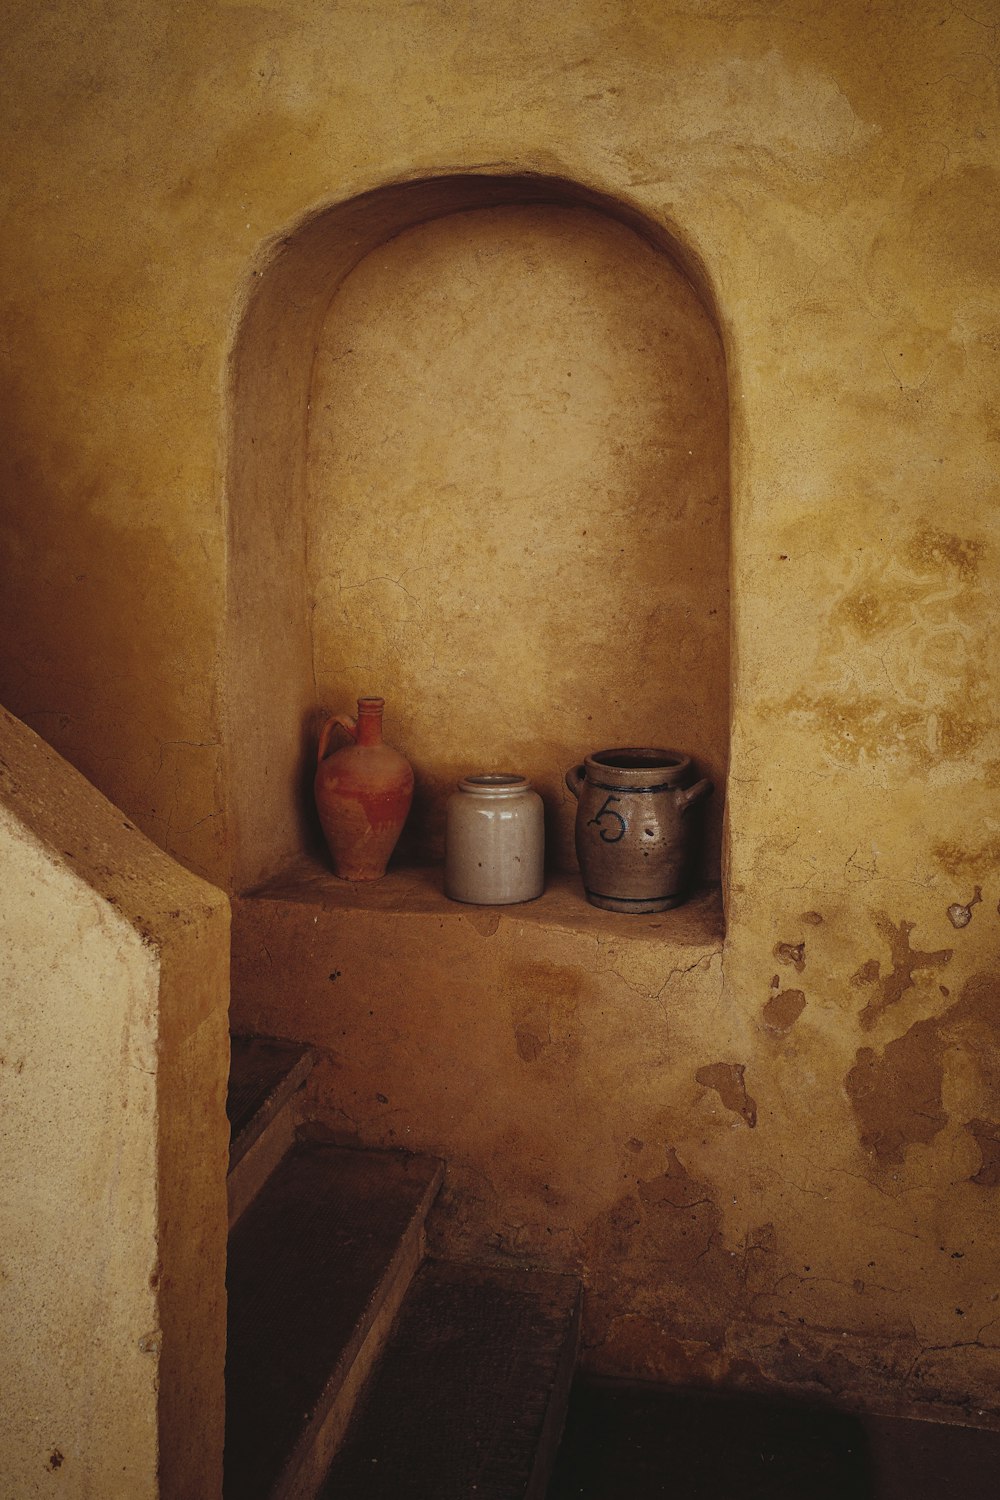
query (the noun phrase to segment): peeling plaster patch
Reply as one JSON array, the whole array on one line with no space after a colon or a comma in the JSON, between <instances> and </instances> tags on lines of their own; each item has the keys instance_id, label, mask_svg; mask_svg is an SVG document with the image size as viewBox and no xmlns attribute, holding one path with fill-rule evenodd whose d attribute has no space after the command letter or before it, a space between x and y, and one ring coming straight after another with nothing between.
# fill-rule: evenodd
<instances>
[{"instance_id":1,"label":"peeling plaster patch","mask_svg":"<svg viewBox=\"0 0 1000 1500\"><path fill-rule=\"evenodd\" d=\"M974 890L974 897L966 904L954 903L947 908L947 915L953 926L957 929L964 928L972 921L972 907L982 902L982 896L981 887L977 885Z\"/></svg>"},{"instance_id":2,"label":"peeling plaster patch","mask_svg":"<svg viewBox=\"0 0 1000 1500\"><path fill-rule=\"evenodd\" d=\"M621 1266L637 1261L660 1261L671 1278L682 1280L694 1274L715 1242L721 1240L722 1219L710 1185L691 1177L672 1148L666 1148L667 1168L662 1175L637 1183L637 1194L626 1194L590 1224L586 1236L588 1263Z\"/></svg>"},{"instance_id":3,"label":"peeling plaster patch","mask_svg":"<svg viewBox=\"0 0 1000 1500\"><path fill-rule=\"evenodd\" d=\"M871 1029L888 1008L896 1004L908 990L914 986L913 973L918 970L946 966L953 956L953 949L929 951L911 950L909 936L916 924L903 919L896 927L884 913L875 917L875 925L890 946L893 968L881 982L879 992L871 998L860 1016L861 1025L866 1029Z\"/></svg>"},{"instance_id":4,"label":"peeling plaster patch","mask_svg":"<svg viewBox=\"0 0 1000 1500\"><path fill-rule=\"evenodd\" d=\"M805 942L801 941L796 944L785 942L778 942L773 950L774 956L778 958L780 962L791 965L800 973L805 969Z\"/></svg>"},{"instance_id":5,"label":"peeling plaster patch","mask_svg":"<svg viewBox=\"0 0 1000 1500\"><path fill-rule=\"evenodd\" d=\"M664 1327L698 1327L698 1337L720 1338L730 1317L756 1294L773 1287L776 1234L772 1222L749 1227L736 1245L727 1243L714 1185L690 1174L673 1148L667 1148L664 1174L636 1182L634 1189L595 1217L584 1232L585 1276L590 1302L591 1347L615 1341L615 1327L620 1319L650 1318L661 1336Z\"/></svg>"},{"instance_id":6,"label":"peeling plaster patch","mask_svg":"<svg viewBox=\"0 0 1000 1500\"><path fill-rule=\"evenodd\" d=\"M945 1052L952 1045L961 1044L983 1070L990 1092L996 1092L1000 1081L1000 1068L995 1059L997 1025L1000 1020L1000 977L986 973L972 976L963 986L961 997L940 1016L918 1021L879 1054L871 1047L860 1048L844 1083L857 1119L861 1144L884 1163L901 1164L910 1144L928 1144L949 1120L942 1103ZM1000 1161L988 1156L990 1122L975 1121L967 1126L983 1150L983 1168L988 1176L972 1178L982 1185L993 1185L991 1175L995 1165L1000 1173ZM975 1125L985 1126L979 1135Z\"/></svg>"},{"instance_id":7,"label":"peeling plaster patch","mask_svg":"<svg viewBox=\"0 0 1000 1500\"><path fill-rule=\"evenodd\" d=\"M981 1153L981 1164L979 1169L969 1180L978 1185L986 1187L1000 1187L1000 1122L982 1119L975 1119L967 1123L965 1128L975 1141Z\"/></svg>"},{"instance_id":8,"label":"peeling plaster patch","mask_svg":"<svg viewBox=\"0 0 1000 1500\"><path fill-rule=\"evenodd\" d=\"M861 1145L886 1163L902 1163L908 1145L929 1143L948 1122L942 1106L943 1069L937 1020L916 1022L903 1036L888 1044L880 1057L870 1046L858 1050L855 1063L845 1079L845 1087L859 1122Z\"/></svg>"},{"instance_id":9,"label":"peeling plaster patch","mask_svg":"<svg viewBox=\"0 0 1000 1500\"><path fill-rule=\"evenodd\" d=\"M807 924L817 926L822 924L824 920L821 913L813 909L802 914L802 921Z\"/></svg>"},{"instance_id":10,"label":"peeling plaster patch","mask_svg":"<svg viewBox=\"0 0 1000 1500\"><path fill-rule=\"evenodd\" d=\"M764 1007L762 1013L765 1026L768 1030L780 1035L786 1034L798 1019L807 1004L804 992L798 989L787 989L771 997Z\"/></svg>"},{"instance_id":11,"label":"peeling plaster patch","mask_svg":"<svg viewBox=\"0 0 1000 1500\"><path fill-rule=\"evenodd\" d=\"M695 1076L698 1083L717 1092L723 1105L729 1110L743 1118L751 1129L755 1127L757 1118L756 1101L747 1094L744 1079L745 1065L719 1062L699 1068Z\"/></svg>"}]
</instances>

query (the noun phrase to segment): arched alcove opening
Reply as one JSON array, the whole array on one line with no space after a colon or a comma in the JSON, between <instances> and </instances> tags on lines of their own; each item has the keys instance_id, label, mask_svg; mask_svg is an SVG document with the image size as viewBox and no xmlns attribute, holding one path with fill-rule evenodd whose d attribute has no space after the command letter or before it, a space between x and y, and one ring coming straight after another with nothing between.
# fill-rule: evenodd
<instances>
[{"instance_id":1,"label":"arched alcove opening","mask_svg":"<svg viewBox=\"0 0 1000 1500\"><path fill-rule=\"evenodd\" d=\"M382 693L388 700L387 734L415 765L418 793L402 856L416 860L441 857L444 802L457 776L471 769L513 768L531 775L546 801L551 864L571 865L573 811L562 789L562 772L590 750L614 743L666 743L689 751L719 788L706 824L704 874L717 879L728 734L728 430L724 356L703 280L668 236L626 206L566 181L532 176L462 176L391 185L325 211L291 236L256 280L234 356L230 470L230 701L234 887L244 888L279 868L314 839L308 789L317 706L350 710L358 693Z\"/></svg>"}]
</instances>

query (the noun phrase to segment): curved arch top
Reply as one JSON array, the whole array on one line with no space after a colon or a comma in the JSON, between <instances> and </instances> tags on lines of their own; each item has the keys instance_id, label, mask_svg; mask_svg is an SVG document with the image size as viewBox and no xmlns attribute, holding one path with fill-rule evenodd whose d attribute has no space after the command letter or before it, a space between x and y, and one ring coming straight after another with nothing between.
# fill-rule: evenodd
<instances>
[{"instance_id":1,"label":"curved arch top","mask_svg":"<svg viewBox=\"0 0 1000 1500\"><path fill-rule=\"evenodd\" d=\"M455 213L508 206L541 205L590 209L625 225L674 262L691 283L717 328L721 326L711 278L701 259L675 226L666 224L624 198L555 174L512 170L508 172L458 172L411 177L382 184L347 199L309 212L301 222L267 247L250 283L250 300L271 299L287 276L289 286L313 286L315 278L328 291L374 248L413 226Z\"/></svg>"}]
</instances>

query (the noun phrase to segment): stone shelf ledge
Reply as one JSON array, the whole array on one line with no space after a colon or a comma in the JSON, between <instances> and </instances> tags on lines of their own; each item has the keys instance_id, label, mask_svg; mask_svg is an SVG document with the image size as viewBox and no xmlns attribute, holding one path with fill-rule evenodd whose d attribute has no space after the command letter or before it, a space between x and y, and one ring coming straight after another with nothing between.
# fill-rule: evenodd
<instances>
[{"instance_id":1,"label":"stone shelf ledge","mask_svg":"<svg viewBox=\"0 0 1000 1500\"><path fill-rule=\"evenodd\" d=\"M242 895L239 900L293 903L333 913L357 912L375 916L429 915L495 930L499 923L559 929L597 937L668 945L672 948L721 951L725 925L719 886L700 887L681 907L655 914L637 915L608 912L587 903L577 874L548 873L544 894L535 901L503 906L477 906L453 901L444 895L441 865L392 867L380 881L351 882L338 879L321 860L304 855L277 875Z\"/></svg>"}]
</instances>

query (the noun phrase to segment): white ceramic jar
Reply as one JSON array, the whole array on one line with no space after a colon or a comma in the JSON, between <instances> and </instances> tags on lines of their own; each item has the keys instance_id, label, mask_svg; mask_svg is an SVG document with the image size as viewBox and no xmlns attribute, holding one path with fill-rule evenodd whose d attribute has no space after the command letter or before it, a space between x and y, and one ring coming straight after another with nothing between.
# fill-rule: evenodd
<instances>
[{"instance_id":1,"label":"white ceramic jar","mask_svg":"<svg viewBox=\"0 0 1000 1500\"><path fill-rule=\"evenodd\" d=\"M474 775L463 778L447 803L445 893L452 899L472 904L501 905L530 901L540 896L544 888L544 812L542 800L523 775Z\"/></svg>"}]
</instances>

